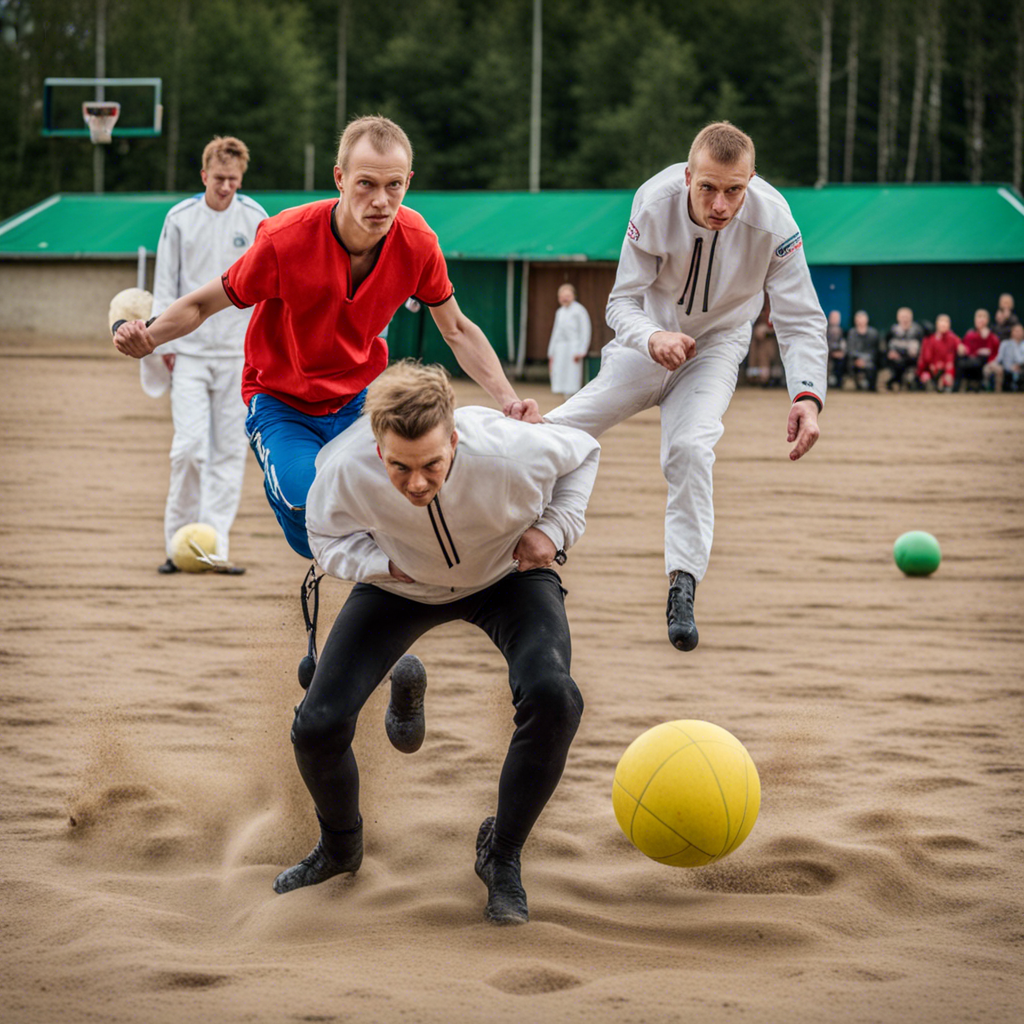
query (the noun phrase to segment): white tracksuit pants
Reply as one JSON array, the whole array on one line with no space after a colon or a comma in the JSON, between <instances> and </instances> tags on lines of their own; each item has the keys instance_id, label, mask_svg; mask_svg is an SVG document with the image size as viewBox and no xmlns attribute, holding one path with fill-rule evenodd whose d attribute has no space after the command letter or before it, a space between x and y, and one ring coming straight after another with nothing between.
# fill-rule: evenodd
<instances>
[{"instance_id":1,"label":"white tracksuit pants","mask_svg":"<svg viewBox=\"0 0 1024 1024\"><path fill-rule=\"evenodd\" d=\"M241 397L242 357L207 358L178 354L175 359L171 385L171 405L174 433L170 454L170 484L165 510L165 540L169 557L172 536L183 525L198 521L213 526L220 538L220 554L228 558L229 532L235 518L240 500L248 447L244 426L247 409Z\"/></svg>"},{"instance_id":2,"label":"white tracksuit pants","mask_svg":"<svg viewBox=\"0 0 1024 1024\"><path fill-rule=\"evenodd\" d=\"M713 538L714 520L712 471L715 458L713 449L724 431L722 420L735 389L739 367L749 347L751 332L749 324L738 329L697 338L697 356L675 371L666 370L644 354L612 342L604 349L600 374L582 390L544 417L548 421L577 427L597 437L612 426L655 404L661 407L661 466L668 484L665 532L665 573L683 569L700 581L706 572Z\"/></svg>"}]
</instances>

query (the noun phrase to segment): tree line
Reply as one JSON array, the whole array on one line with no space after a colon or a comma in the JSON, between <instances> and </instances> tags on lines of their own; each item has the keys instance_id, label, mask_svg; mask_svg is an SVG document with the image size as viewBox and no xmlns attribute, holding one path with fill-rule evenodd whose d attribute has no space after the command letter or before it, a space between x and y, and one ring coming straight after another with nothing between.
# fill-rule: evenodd
<instances>
[{"instance_id":1,"label":"tree line","mask_svg":"<svg viewBox=\"0 0 1024 1024\"><path fill-rule=\"evenodd\" d=\"M247 189L303 189L311 145L314 188L329 190L337 133L351 116L380 111L404 125L415 146L416 187L434 189L524 189L528 186L534 0L265 0L0 0L0 145L0 216L7 216L57 191L91 191L93 184L92 147L88 140L41 137L43 78L94 76L98 4L104 5L107 77L161 77L165 122L159 139L115 139L107 151L104 180L107 191L188 190L199 187L199 155L213 134L237 134L253 151ZM1024 127L1024 0L717 0L713 7L685 0L543 0L540 186L545 189L633 188L665 165L684 159L692 135L708 120L726 118L748 130L758 146L758 170L777 186L886 181L1009 181L1021 188Z\"/></svg>"}]
</instances>

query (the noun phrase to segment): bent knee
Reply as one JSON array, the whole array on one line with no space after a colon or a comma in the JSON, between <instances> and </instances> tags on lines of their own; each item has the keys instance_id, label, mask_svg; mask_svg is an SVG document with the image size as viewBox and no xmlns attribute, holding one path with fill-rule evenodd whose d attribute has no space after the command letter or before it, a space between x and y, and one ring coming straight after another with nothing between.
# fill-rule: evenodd
<instances>
[{"instance_id":1,"label":"bent knee","mask_svg":"<svg viewBox=\"0 0 1024 1024\"><path fill-rule=\"evenodd\" d=\"M536 680L525 695L519 706L520 710L528 711L541 716L553 724L558 724L574 733L579 726L584 706L583 698L573 679L566 673L559 672L545 675Z\"/></svg>"},{"instance_id":2,"label":"bent knee","mask_svg":"<svg viewBox=\"0 0 1024 1024\"><path fill-rule=\"evenodd\" d=\"M351 744L355 734L356 716L347 717L332 713L328 709L318 708L306 708L306 700L297 710L291 731L291 740L297 751L307 754L314 754L325 751L337 752L346 750Z\"/></svg>"}]
</instances>

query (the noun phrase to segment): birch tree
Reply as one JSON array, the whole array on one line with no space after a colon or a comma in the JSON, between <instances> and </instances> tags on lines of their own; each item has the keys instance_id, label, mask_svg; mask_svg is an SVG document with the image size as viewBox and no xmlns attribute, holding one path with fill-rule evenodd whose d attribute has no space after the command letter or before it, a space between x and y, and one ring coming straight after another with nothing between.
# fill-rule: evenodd
<instances>
[{"instance_id":1,"label":"birch tree","mask_svg":"<svg viewBox=\"0 0 1024 1024\"><path fill-rule=\"evenodd\" d=\"M850 0L849 36L847 50L847 87L843 182L852 182L856 133L859 61L859 35L860 19L859 0Z\"/></svg>"},{"instance_id":2,"label":"birch tree","mask_svg":"<svg viewBox=\"0 0 1024 1024\"><path fill-rule=\"evenodd\" d=\"M936 0L929 0L926 4L918 8L915 20L915 65L905 178L908 183L915 180L923 103L930 46L931 10L936 6Z\"/></svg>"},{"instance_id":3,"label":"birch tree","mask_svg":"<svg viewBox=\"0 0 1024 1024\"><path fill-rule=\"evenodd\" d=\"M818 71L818 130L817 175L815 187L821 188L829 181L829 145L830 97L832 70L832 45L834 0L822 0L821 9L821 44Z\"/></svg>"},{"instance_id":4,"label":"birch tree","mask_svg":"<svg viewBox=\"0 0 1024 1024\"><path fill-rule=\"evenodd\" d=\"M1015 37L1015 54L1013 103L1011 111L1013 167L1012 174L1012 182L1016 189L1022 190L1024 174L1024 0L1017 0L1014 7Z\"/></svg>"},{"instance_id":5,"label":"birch tree","mask_svg":"<svg viewBox=\"0 0 1024 1024\"><path fill-rule=\"evenodd\" d=\"M945 44L946 30L939 0L936 0L931 9L931 45L932 51L930 64L931 74L928 104L928 120L927 131L930 155L931 173L931 180L936 182L941 180L941 147L940 130L942 118L942 86L945 58Z\"/></svg>"}]
</instances>

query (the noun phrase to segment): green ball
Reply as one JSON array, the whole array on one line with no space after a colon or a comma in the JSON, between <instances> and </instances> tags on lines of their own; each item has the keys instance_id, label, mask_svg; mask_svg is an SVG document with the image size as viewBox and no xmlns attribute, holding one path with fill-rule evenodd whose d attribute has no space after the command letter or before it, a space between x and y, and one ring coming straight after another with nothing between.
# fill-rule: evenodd
<instances>
[{"instance_id":1,"label":"green ball","mask_svg":"<svg viewBox=\"0 0 1024 1024\"><path fill-rule=\"evenodd\" d=\"M895 542L893 552L896 565L904 574L912 576L922 576L931 574L939 567L941 560L941 550L938 542L934 536L924 531L910 531L900 536Z\"/></svg>"}]
</instances>

